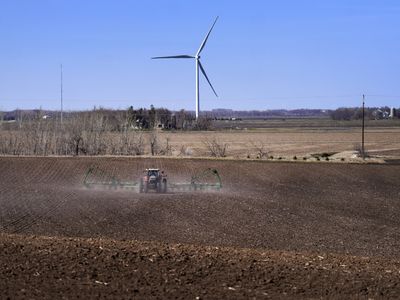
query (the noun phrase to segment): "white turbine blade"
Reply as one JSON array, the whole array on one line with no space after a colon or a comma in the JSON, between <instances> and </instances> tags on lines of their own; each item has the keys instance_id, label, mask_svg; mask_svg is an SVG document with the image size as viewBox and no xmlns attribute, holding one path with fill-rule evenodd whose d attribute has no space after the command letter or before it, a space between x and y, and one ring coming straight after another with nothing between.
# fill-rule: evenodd
<instances>
[{"instance_id":1,"label":"white turbine blade","mask_svg":"<svg viewBox=\"0 0 400 300\"><path fill-rule=\"evenodd\" d=\"M186 59L191 58L195 58L194 56L186 55L177 55L175 56L168 56L154 57L150 58L153 59L167 59L180 58L184 58Z\"/></svg>"},{"instance_id":2,"label":"white turbine blade","mask_svg":"<svg viewBox=\"0 0 400 300\"><path fill-rule=\"evenodd\" d=\"M196 55L198 56L200 54L204 47L212 30L214 26L218 19L218 16L217 16L213 24L205 38L202 43Z\"/></svg>"},{"instance_id":3,"label":"white turbine blade","mask_svg":"<svg viewBox=\"0 0 400 300\"><path fill-rule=\"evenodd\" d=\"M201 63L200 62L199 60L198 63L201 71L205 77L214 93L216 96L217 98L218 96L209 79Z\"/></svg>"}]
</instances>

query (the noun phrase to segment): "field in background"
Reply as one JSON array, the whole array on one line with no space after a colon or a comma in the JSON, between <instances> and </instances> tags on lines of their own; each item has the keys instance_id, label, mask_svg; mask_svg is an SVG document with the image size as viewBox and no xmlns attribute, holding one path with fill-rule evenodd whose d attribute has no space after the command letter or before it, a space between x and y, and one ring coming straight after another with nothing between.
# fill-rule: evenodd
<instances>
[{"instance_id":1,"label":"field in background","mask_svg":"<svg viewBox=\"0 0 400 300\"><path fill-rule=\"evenodd\" d=\"M326 118L256 119L213 121L213 130L203 131L161 130L135 130L116 124L112 125L100 115L93 115L84 120L70 120L62 127L52 121L31 121L20 126L4 125L0 131L0 153L7 155L37 155L41 156L54 155L134 155L205 157L213 156L246 159L273 159L291 160L295 157L302 160L315 160L318 155L329 154L331 160L350 161L354 160L354 151L361 143L361 121L336 121ZM368 120L366 124L365 145L366 149L371 156L379 159L398 159L400 155L400 119L393 120Z\"/></svg>"},{"instance_id":2,"label":"field in background","mask_svg":"<svg viewBox=\"0 0 400 300\"><path fill-rule=\"evenodd\" d=\"M249 154L251 158L256 158L258 153L257 148L262 144L268 153L276 158L279 156L283 156L289 159L296 155L300 158L303 156L309 156L316 153L331 152L353 151L355 146L361 143L361 134L359 129L329 129L323 128L319 129L313 128L292 129L288 128L249 130L237 131L197 132L179 132L173 133L163 132L159 134L162 139L169 139L170 144L174 150L178 150L183 146L187 148L186 153L190 156L208 156L208 152L204 141L215 139L219 142L227 145L226 155L230 157L246 158ZM400 156L400 127L398 128L376 128L366 130L365 141L366 149L372 153L381 154L390 151L390 155L396 155ZM179 156L179 150L174 153Z\"/></svg>"},{"instance_id":3,"label":"field in background","mask_svg":"<svg viewBox=\"0 0 400 300\"><path fill-rule=\"evenodd\" d=\"M361 128L361 120L334 120L327 117L321 118L317 117L309 118L301 117L303 118L279 118L276 117L272 118L257 118L237 120L218 120L213 122L214 128L225 129L248 129L273 128L332 128ZM400 119L393 119L371 120L367 119L365 122L366 127L400 127Z\"/></svg>"},{"instance_id":4,"label":"field in background","mask_svg":"<svg viewBox=\"0 0 400 300\"><path fill-rule=\"evenodd\" d=\"M261 150L275 158L292 159L295 155L299 159L306 158L311 160L313 154L348 152L336 155L336 159L351 159L351 155L357 146L361 145L361 126L360 121L335 121L327 118L297 119L269 119L265 120L255 119L250 119L239 121L215 121L214 126L219 130L203 132L178 132L174 133L162 132L161 135L164 139L168 138L174 150L179 150L183 146L188 154L195 156L208 156L206 141L216 140L220 144L227 144L226 155L235 158L258 158ZM366 124L365 137L365 146L371 156L400 157L400 120L368 120ZM175 155L183 154L182 151L176 151Z\"/></svg>"}]
</instances>

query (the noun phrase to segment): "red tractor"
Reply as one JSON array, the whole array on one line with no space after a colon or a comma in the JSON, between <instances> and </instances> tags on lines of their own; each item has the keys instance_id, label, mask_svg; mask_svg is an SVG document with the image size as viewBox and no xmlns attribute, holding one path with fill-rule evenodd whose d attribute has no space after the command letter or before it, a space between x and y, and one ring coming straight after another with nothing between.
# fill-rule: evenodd
<instances>
[{"instance_id":1,"label":"red tractor","mask_svg":"<svg viewBox=\"0 0 400 300\"><path fill-rule=\"evenodd\" d=\"M160 171L159 169L146 169L144 173L146 174L140 179L140 184L139 189L140 193L146 193L150 190L153 190L158 193L166 193L167 191L167 177L164 173L164 171Z\"/></svg>"}]
</instances>

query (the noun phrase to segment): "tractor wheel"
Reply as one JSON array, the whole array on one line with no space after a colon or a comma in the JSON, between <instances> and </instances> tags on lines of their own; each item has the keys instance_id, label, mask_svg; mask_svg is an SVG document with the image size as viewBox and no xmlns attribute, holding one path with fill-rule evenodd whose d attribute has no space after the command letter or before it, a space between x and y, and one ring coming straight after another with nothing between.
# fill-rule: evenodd
<instances>
[{"instance_id":1,"label":"tractor wheel","mask_svg":"<svg viewBox=\"0 0 400 300\"><path fill-rule=\"evenodd\" d=\"M167 193L167 181L165 181L167 180L163 181L162 186L162 191L163 193Z\"/></svg>"},{"instance_id":2,"label":"tractor wheel","mask_svg":"<svg viewBox=\"0 0 400 300\"><path fill-rule=\"evenodd\" d=\"M157 182L156 187L156 189L157 193L161 193L162 191L162 182Z\"/></svg>"},{"instance_id":3,"label":"tractor wheel","mask_svg":"<svg viewBox=\"0 0 400 300\"><path fill-rule=\"evenodd\" d=\"M143 193L144 189L143 183L143 179L141 177L139 187L139 193Z\"/></svg>"}]
</instances>

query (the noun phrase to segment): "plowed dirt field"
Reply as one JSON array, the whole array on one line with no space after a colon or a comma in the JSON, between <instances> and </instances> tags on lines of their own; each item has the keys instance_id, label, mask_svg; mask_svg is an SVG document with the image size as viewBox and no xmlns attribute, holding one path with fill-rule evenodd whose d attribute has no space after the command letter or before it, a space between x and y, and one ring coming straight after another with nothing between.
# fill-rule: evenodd
<instances>
[{"instance_id":1,"label":"plowed dirt field","mask_svg":"<svg viewBox=\"0 0 400 300\"><path fill-rule=\"evenodd\" d=\"M234 298L293 297L297 298L324 297L398 297L400 293L400 165L325 163L283 163L222 160L128 158L97 157L93 158L23 158L1 157L0 163L0 298L100 298ZM223 189L219 192L186 192L162 194L138 194L131 190L87 189L81 184L89 166L96 166L124 180L136 180L145 167L158 167L167 171L169 182L182 182L190 180L190 176L209 167L218 169L222 177Z\"/></svg>"}]
</instances>

